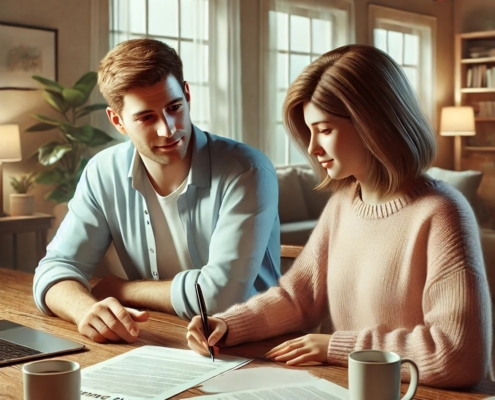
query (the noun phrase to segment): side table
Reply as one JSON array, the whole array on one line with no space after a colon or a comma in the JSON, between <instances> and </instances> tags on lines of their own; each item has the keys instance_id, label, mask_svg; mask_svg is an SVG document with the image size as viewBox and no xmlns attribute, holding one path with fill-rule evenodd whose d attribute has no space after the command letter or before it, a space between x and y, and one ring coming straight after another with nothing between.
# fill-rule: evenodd
<instances>
[{"instance_id":1,"label":"side table","mask_svg":"<svg viewBox=\"0 0 495 400\"><path fill-rule=\"evenodd\" d=\"M51 215L40 213L34 213L36 214L25 216L10 216L0 217L0 234L12 234L13 238L12 242L13 254L13 268L17 270L17 233L25 233L34 232L36 235L35 249L38 262L44 255L46 251L47 241L47 232L51 225L51 221L55 218Z\"/></svg>"}]
</instances>

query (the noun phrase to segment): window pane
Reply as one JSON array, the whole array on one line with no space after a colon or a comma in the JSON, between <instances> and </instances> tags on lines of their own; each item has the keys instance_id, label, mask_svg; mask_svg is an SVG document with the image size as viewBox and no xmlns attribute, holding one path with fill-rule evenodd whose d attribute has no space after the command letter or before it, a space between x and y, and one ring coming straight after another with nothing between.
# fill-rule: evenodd
<instances>
[{"instance_id":1,"label":"window pane","mask_svg":"<svg viewBox=\"0 0 495 400\"><path fill-rule=\"evenodd\" d=\"M181 41L180 55L183 62L184 78L186 80L195 83L206 83L208 72L208 46L186 41Z\"/></svg>"},{"instance_id":2,"label":"window pane","mask_svg":"<svg viewBox=\"0 0 495 400\"><path fill-rule=\"evenodd\" d=\"M309 18L299 16L295 15L290 15L290 51L297 51L310 52L310 22Z\"/></svg>"},{"instance_id":3,"label":"window pane","mask_svg":"<svg viewBox=\"0 0 495 400\"><path fill-rule=\"evenodd\" d=\"M404 60L404 64L411 65L419 65L419 36L409 34L405 34L404 40L405 38Z\"/></svg>"},{"instance_id":4,"label":"window pane","mask_svg":"<svg viewBox=\"0 0 495 400\"><path fill-rule=\"evenodd\" d=\"M130 31L133 33L137 33L146 34L146 5L145 0L130 0L130 11L129 9L130 17Z\"/></svg>"},{"instance_id":5,"label":"window pane","mask_svg":"<svg viewBox=\"0 0 495 400\"><path fill-rule=\"evenodd\" d=\"M374 29L373 33L374 37L373 39L375 47L382 50L382 51L387 52L387 31L383 29Z\"/></svg>"},{"instance_id":6,"label":"window pane","mask_svg":"<svg viewBox=\"0 0 495 400\"><path fill-rule=\"evenodd\" d=\"M149 0L149 12L148 16L149 20L149 31L151 35L171 36L178 37L178 7L177 0Z\"/></svg>"},{"instance_id":7,"label":"window pane","mask_svg":"<svg viewBox=\"0 0 495 400\"><path fill-rule=\"evenodd\" d=\"M403 65L403 34L400 32L388 31L388 54L399 64Z\"/></svg>"},{"instance_id":8,"label":"window pane","mask_svg":"<svg viewBox=\"0 0 495 400\"><path fill-rule=\"evenodd\" d=\"M418 90L418 73L417 68L409 67L403 67L403 69L409 81L416 92L417 94Z\"/></svg>"},{"instance_id":9,"label":"window pane","mask_svg":"<svg viewBox=\"0 0 495 400\"><path fill-rule=\"evenodd\" d=\"M280 89L285 89L289 86L288 73L288 55L286 54L282 54L278 53L277 56L276 60L277 64L276 68L277 74L277 88Z\"/></svg>"},{"instance_id":10,"label":"window pane","mask_svg":"<svg viewBox=\"0 0 495 400\"><path fill-rule=\"evenodd\" d=\"M289 15L285 13L278 12L274 12L275 16L275 20L276 28L275 32L276 36L276 49L288 51L288 45L289 32L288 28L289 20Z\"/></svg>"},{"instance_id":11,"label":"window pane","mask_svg":"<svg viewBox=\"0 0 495 400\"><path fill-rule=\"evenodd\" d=\"M308 162L304 155L298 150L289 138L289 164L307 164Z\"/></svg>"},{"instance_id":12,"label":"window pane","mask_svg":"<svg viewBox=\"0 0 495 400\"><path fill-rule=\"evenodd\" d=\"M332 44L332 35L331 22L323 20L313 19L312 22L312 52L322 54L332 49L331 42Z\"/></svg>"},{"instance_id":13,"label":"window pane","mask_svg":"<svg viewBox=\"0 0 495 400\"><path fill-rule=\"evenodd\" d=\"M186 38L191 39L196 38L199 40L208 40L208 0L180 0L180 18L181 22L180 29L180 34L181 38ZM196 15L201 19L197 21L191 19L191 12L187 10L195 10ZM199 6L202 10L197 10Z\"/></svg>"},{"instance_id":14,"label":"window pane","mask_svg":"<svg viewBox=\"0 0 495 400\"><path fill-rule=\"evenodd\" d=\"M286 149L288 137L282 124L277 124L276 135L276 142L277 144L274 156L275 157L274 162L275 165L287 165L286 154Z\"/></svg>"},{"instance_id":15,"label":"window pane","mask_svg":"<svg viewBox=\"0 0 495 400\"><path fill-rule=\"evenodd\" d=\"M299 55L291 54L290 57L290 82L294 82L293 81L302 71L310 62L310 56L308 55Z\"/></svg>"}]
</instances>

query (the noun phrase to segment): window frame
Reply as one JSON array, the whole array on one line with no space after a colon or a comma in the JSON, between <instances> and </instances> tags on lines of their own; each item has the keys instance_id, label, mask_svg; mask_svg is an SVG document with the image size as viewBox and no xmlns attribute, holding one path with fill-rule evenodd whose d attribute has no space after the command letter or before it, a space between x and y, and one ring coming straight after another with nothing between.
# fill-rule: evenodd
<instances>
[{"instance_id":1,"label":"window frame","mask_svg":"<svg viewBox=\"0 0 495 400\"><path fill-rule=\"evenodd\" d=\"M436 64L435 56L436 52L436 18L431 16L399 10L387 7L375 5L369 5L368 10L368 43L374 47L374 29L379 28L389 31L394 31L403 33L409 33L413 32L419 36L419 50L418 75L417 80L419 84L417 94L421 107L425 115L433 126L436 126L437 119L435 102ZM424 45L425 40L429 42L429 46Z\"/></svg>"}]
</instances>

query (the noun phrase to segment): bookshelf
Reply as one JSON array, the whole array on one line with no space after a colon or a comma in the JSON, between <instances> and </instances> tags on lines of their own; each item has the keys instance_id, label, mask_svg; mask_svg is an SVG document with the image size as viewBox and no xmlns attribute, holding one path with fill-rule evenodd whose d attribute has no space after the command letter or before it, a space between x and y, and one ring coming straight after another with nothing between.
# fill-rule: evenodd
<instances>
[{"instance_id":1,"label":"bookshelf","mask_svg":"<svg viewBox=\"0 0 495 400\"><path fill-rule=\"evenodd\" d=\"M483 205L483 221L479 222L495 228L495 30L455 34L455 106L472 106L475 112L476 136L460 137L461 143L461 169L466 170L470 169L483 171L483 178L478 193Z\"/></svg>"}]
</instances>

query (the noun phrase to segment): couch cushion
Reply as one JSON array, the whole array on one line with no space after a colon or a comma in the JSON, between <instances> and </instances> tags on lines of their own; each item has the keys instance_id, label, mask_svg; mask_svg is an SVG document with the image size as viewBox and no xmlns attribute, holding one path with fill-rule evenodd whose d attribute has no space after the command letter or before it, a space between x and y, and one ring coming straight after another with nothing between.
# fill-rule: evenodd
<instances>
[{"instance_id":1,"label":"couch cushion","mask_svg":"<svg viewBox=\"0 0 495 400\"><path fill-rule=\"evenodd\" d=\"M309 216L299 180L297 171L298 170L292 167L286 167L282 168L277 168L276 172L277 172L279 187L279 214L281 223L306 220Z\"/></svg>"},{"instance_id":2,"label":"couch cushion","mask_svg":"<svg viewBox=\"0 0 495 400\"><path fill-rule=\"evenodd\" d=\"M320 181L309 166L302 166L298 168L298 172L301 186L309 214L309 218L314 219L318 219L323 209L331 196L331 192L327 191L315 191L314 189L320 182Z\"/></svg>"},{"instance_id":3,"label":"couch cushion","mask_svg":"<svg viewBox=\"0 0 495 400\"><path fill-rule=\"evenodd\" d=\"M462 171L455 171L447 170L436 167L432 167L427 172L432 178L443 181L450 184L462 193L474 209L475 206L476 194L482 178L482 172L470 170Z\"/></svg>"}]
</instances>

